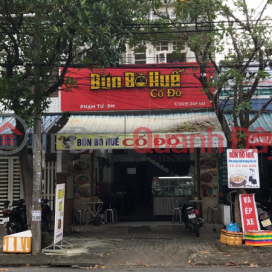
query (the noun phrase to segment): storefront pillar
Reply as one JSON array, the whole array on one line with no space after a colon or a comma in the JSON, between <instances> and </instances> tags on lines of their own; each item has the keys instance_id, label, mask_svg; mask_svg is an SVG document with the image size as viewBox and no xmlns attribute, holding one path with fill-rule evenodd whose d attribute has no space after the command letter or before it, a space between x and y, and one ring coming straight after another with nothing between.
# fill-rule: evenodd
<instances>
[{"instance_id":1,"label":"storefront pillar","mask_svg":"<svg viewBox=\"0 0 272 272\"><path fill-rule=\"evenodd\" d=\"M91 185L90 183L91 189L91 196L94 196L97 192L97 183L96 185L97 181L97 177L96 172L97 171L96 166L95 155L96 151L94 149L93 151L90 155L91 165L91 174L90 172L91 180Z\"/></svg>"}]
</instances>

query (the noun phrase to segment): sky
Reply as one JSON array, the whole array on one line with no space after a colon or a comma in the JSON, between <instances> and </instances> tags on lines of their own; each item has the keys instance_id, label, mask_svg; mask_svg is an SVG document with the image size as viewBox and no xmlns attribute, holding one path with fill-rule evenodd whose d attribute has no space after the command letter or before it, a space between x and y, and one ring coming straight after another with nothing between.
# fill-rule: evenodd
<instances>
[{"instance_id":1,"label":"sky","mask_svg":"<svg viewBox=\"0 0 272 272\"><path fill-rule=\"evenodd\" d=\"M254 19L257 19L259 16L267 0L246 0L246 4L247 3L249 8L254 9L255 11ZM224 55L228 53L227 52L229 48L227 45L223 45L225 46L225 53L221 53L216 55L216 60L219 64L220 60L224 59ZM268 6L265 12L262 16L263 19L266 16L270 16L268 17L272 18L272 4ZM227 3L230 4L234 2L241 1L243 0L228 0ZM238 12L235 12L235 15L240 19L246 19L241 17L242 13L239 17ZM230 40L230 38L226 38L229 40ZM230 44L232 44L231 41ZM238 29L237 31L239 31ZM271 23L272 25L272 22Z\"/></svg>"},{"instance_id":2,"label":"sky","mask_svg":"<svg viewBox=\"0 0 272 272\"><path fill-rule=\"evenodd\" d=\"M256 15L258 16L258 15L262 9L264 5L267 1L268 0L246 0L246 2L250 8L252 8L256 10L257 11ZM265 14L266 15L268 16L269 15L269 11L270 11L270 15L271 15L272 7L272 5L270 5ZM241 1L243 0L233 0L230 2L234 2Z\"/></svg>"}]
</instances>

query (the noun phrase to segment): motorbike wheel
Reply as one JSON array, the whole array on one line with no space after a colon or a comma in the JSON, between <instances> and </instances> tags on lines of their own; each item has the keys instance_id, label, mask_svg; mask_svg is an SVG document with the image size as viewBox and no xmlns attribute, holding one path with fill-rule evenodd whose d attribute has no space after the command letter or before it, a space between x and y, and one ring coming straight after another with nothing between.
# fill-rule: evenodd
<instances>
[{"instance_id":1,"label":"motorbike wheel","mask_svg":"<svg viewBox=\"0 0 272 272\"><path fill-rule=\"evenodd\" d=\"M272 230L272 225L268 226L263 229L269 230Z\"/></svg>"},{"instance_id":2,"label":"motorbike wheel","mask_svg":"<svg viewBox=\"0 0 272 272\"><path fill-rule=\"evenodd\" d=\"M194 227L194 231L196 235L196 237L199 237L199 229L197 224L195 224Z\"/></svg>"},{"instance_id":3,"label":"motorbike wheel","mask_svg":"<svg viewBox=\"0 0 272 272\"><path fill-rule=\"evenodd\" d=\"M41 224L41 228L42 232L46 232L50 233L51 231L50 227L51 229L51 224L47 222L42 220Z\"/></svg>"},{"instance_id":4,"label":"motorbike wheel","mask_svg":"<svg viewBox=\"0 0 272 272\"><path fill-rule=\"evenodd\" d=\"M6 229L5 227L6 232L8 235L17 233L21 231L22 231L22 227L20 223L17 221L9 221L6 225Z\"/></svg>"},{"instance_id":5,"label":"motorbike wheel","mask_svg":"<svg viewBox=\"0 0 272 272\"><path fill-rule=\"evenodd\" d=\"M42 232L47 232L48 231L48 227L46 222L45 221L41 221L41 228Z\"/></svg>"},{"instance_id":6,"label":"motorbike wheel","mask_svg":"<svg viewBox=\"0 0 272 272\"><path fill-rule=\"evenodd\" d=\"M185 221L185 229L191 229L189 223Z\"/></svg>"}]
</instances>

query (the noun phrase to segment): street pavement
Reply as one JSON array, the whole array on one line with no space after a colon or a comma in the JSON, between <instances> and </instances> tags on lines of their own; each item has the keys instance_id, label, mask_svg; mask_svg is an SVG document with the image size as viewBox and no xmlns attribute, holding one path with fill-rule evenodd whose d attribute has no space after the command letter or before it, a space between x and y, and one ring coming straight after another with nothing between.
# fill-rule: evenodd
<instances>
[{"instance_id":1,"label":"street pavement","mask_svg":"<svg viewBox=\"0 0 272 272\"><path fill-rule=\"evenodd\" d=\"M245 268L235 268L223 267L195 268L167 268L167 270L164 268L154 268L146 267L142 268L135 267L131 268L105 268L101 271L106 272L125 272L129 271L140 272L166 272L164 271L171 272L225 272L251 272L255 271L262 272L270 272L272 268L261 268L259 267L254 270L255 269L243 267ZM7 267L9 268L3 268L8 270L3 270L1 271L16 272L65 272L73 270L75 271L75 269L73 268L49 268L33 267L29 267L11 268ZM85 269L90 269L95 270L95 268L87 268ZM99 267L96 268L99 270Z\"/></svg>"},{"instance_id":2,"label":"street pavement","mask_svg":"<svg viewBox=\"0 0 272 272\"><path fill-rule=\"evenodd\" d=\"M188 262L191 255L198 252L206 251L212 254L216 252L215 241L219 234L219 230L214 231L206 228L201 229L200 237L195 237L194 233L186 230L184 225L179 224L157 225L150 225L150 232L144 233L137 233L137 228L135 233L128 233L128 229L124 224L118 227L118 225L107 227L108 231L104 232L91 233L81 228L82 232L77 233L66 240L75 245L74 249L68 251L68 253L78 249L77 244L84 245L86 251L93 252L104 252L100 260L100 264L113 267L126 265L159 266L168 267L189 266Z\"/></svg>"},{"instance_id":3,"label":"street pavement","mask_svg":"<svg viewBox=\"0 0 272 272\"><path fill-rule=\"evenodd\" d=\"M223 225L206 224L200 230L200 237L195 237L194 233L187 230L183 224L167 222L138 222L134 223L118 223L114 225L109 225L94 226L90 225L80 226L75 226L72 233L64 238L65 240L73 245L72 249L67 248L67 254L52 253L42 254L36 256L29 254L14 254L0 253L0 266L23 266L27 265L34 266L40 265L58 267L76 267L129 268L129 267L140 268L150 268L154 267L171 268L179 267L186 268L209 266L224 267L272 267L272 257L271 259L272 248L264 247L258 248L245 246L237 247L218 248L216 245L220 237L220 231Z\"/></svg>"}]
</instances>

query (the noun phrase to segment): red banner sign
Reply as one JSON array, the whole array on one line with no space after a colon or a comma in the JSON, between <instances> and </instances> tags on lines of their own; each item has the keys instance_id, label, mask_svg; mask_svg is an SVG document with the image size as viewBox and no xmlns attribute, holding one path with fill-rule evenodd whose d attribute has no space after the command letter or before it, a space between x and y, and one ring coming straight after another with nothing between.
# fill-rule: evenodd
<instances>
[{"instance_id":1,"label":"red banner sign","mask_svg":"<svg viewBox=\"0 0 272 272\"><path fill-rule=\"evenodd\" d=\"M243 232L249 231L252 230L260 230L259 222L258 219L258 215L256 206L255 201L255 194L240 194L239 196L240 204L240 208L242 220Z\"/></svg>"},{"instance_id":2,"label":"red banner sign","mask_svg":"<svg viewBox=\"0 0 272 272\"><path fill-rule=\"evenodd\" d=\"M100 69L78 69L70 68L67 75L78 83L71 89L67 90L65 86L62 86L61 101L61 107L62 111L101 111L124 110L135 110L168 109L201 108L212 108L211 104L202 88L201 84L194 75L199 76L200 71L196 63L176 63L169 67L157 65L136 65L131 68L124 66L116 68ZM210 73L206 75L208 79L213 75L213 68L211 68ZM190 68L181 68L186 66Z\"/></svg>"}]
</instances>

